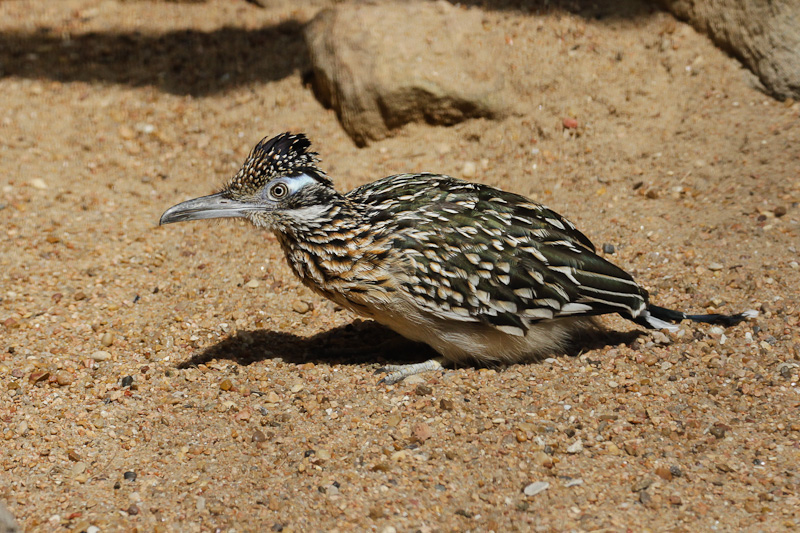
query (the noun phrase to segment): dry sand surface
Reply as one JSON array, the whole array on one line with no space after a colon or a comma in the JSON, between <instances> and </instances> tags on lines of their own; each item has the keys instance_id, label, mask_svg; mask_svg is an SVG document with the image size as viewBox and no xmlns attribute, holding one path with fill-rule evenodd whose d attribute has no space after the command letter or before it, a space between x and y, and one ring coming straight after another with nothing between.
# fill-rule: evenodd
<instances>
[{"instance_id":1,"label":"dry sand surface","mask_svg":"<svg viewBox=\"0 0 800 533\"><path fill-rule=\"evenodd\" d=\"M501 122L473 121L447 128L410 124L389 139L358 150L308 88L303 26L326 3L277 1L264 9L235 0L188 3L101 0L0 0L0 496L25 531L763 531L800 528L800 302L798 258L800 208L800 103L774 101L758 91L751 75L689 27L638 2L536 4L523 9L486 1L485 24L504 29L496 52L519 99L520 113ZM238 221L156 226L161 212L178 201L212 192L231 176L259 138L288 130L308 133L335 183L342 190L400 171L433 171L463 176L531 196L574 220L598 245L614 245L613 260L636 275L659 305L697 311L760 309L760 318L727 330L685 323L678 334L617 335L580 353L506 368L456 368L384 387L373 373L380 364L424 358L413 344L379 354L369 350L391 334L319 298L294 280L273 237ZM619 317L602 319L614 332L640 331Z\"/></svg>"}]
</instances>

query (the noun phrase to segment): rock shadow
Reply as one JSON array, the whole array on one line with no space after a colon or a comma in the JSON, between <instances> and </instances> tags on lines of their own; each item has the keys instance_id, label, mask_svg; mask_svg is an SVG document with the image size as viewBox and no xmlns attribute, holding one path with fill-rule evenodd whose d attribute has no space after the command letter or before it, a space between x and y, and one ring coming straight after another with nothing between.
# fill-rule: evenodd
<instances>
[{"instance_id":1,"label":"rock shadow","mask_svg":"<svg viewBox=\"0 0 800 533\"><path fill-rule=\"evenodd\" d=\"M182 95L202 96L217 93L237 86L260 81L276 81L309 69L310 65L303 35L304 24L292 20L253 30L227 27L208 32L193 30L178 30L161 34L125 33L85 33L66 38L45 28L34 32L0 32L0 77L11 76L67 82L113 83L134 86L153 86L165 92Z\"/></svg>"},{"instance_id":2,"label":"rock shadow","mask_svg":"<svg viewBox=\"0 0 800 533\"><path fill-rule=\"evenodd\" d=\"M497 10L520 11L536 14L540 14L556 12L569 12L587 19L595 20L614 19L632 19L640 17L645 17L664 10L656 3L640 0L457 0L447 0L451 3L476 7L486 10Z\"/></svg>"}]
</instances>

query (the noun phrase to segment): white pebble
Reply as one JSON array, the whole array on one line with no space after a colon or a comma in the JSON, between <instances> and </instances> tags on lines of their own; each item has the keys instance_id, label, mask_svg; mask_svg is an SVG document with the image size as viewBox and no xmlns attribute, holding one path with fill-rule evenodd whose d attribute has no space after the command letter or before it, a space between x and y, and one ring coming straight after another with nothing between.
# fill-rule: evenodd
<instances>
[{"instance_id":1,"label":"white pebble","mask_svg":"<svg viewBox=\"0 0 800 533\"><path fill-rule=\"evenodd\" d=\"M103 361L107 360L111 358L111 354L109 352L100 350L102 351L97 351L90 355L91 359L95 360L96 361Z\"/></svg>"},{"instance_id":2,"label":"white pebble","mask_svg":"<svg viewBox=\"0 0 800 533\"><path fill-rule=\"evenodd\" d=\"M566 449L566 452L570 454L576 454L581 452L584 448L582 443L582 439L579 438L571 445Z\"/></svg>"},{"instance_id":3,"label":"white pebble","mask_svg":"<svg viewBox=\"0 0 800 533\"><path fill-rule=\"evenodd\" d=\"M524 488L524 494L528 496L534 496L548 489L550 485L549 482L545 482L539 481L541 482L535 482L528 485Z\"/></svg>"},{"instance_id":4,"label":"white pebble","mask_svg":"<svg viewBox=\"0 0 800 533\"><path fill-rule=\"evenodd\" d=\"M462 176L467 179L470 179L475 177L477 170L477 165L473 162L469 161L464 164L462 171Z\"/></svg>"},{"instance_id":5,"label":"white pebble","mask_svg":"<svg viewBox=\"0 0 800 533\"><path fill-rule=\"evenodd\" d=\"M260 285L259 281L255 280L249 280L245 285L246 288L253 289L258 288Z\"/></svg>"},{"instance_id":6,"label":"white pebble","mask_svg":"<svg viewBox=\"0 0 800 533\"><path fill-rule=\"evenodd\" d=\"M30 182L33 187L40 190L44 190L48 188L48 187L46 183L43 179L39 178L35 178Z\"/></svg>"}]
</instances>

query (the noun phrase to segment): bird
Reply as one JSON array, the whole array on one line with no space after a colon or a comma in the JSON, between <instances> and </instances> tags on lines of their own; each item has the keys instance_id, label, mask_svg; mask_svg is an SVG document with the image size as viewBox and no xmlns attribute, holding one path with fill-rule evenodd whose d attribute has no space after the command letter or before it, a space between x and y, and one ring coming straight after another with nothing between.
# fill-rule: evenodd
<instances>
[{"instance_id":1,"label":"bird","mask_svg":"<svg viewBox=\"0 0 800 533\"><path fill-rule=\"evenodd\" d=\"M160 225L201 219L242 218L275 235L294 274L314 292L359 315L370 318L410 340L425 343L439 355L421 363L382 366L383 383L392 384L416 373L443 369L445 364L513 364L563 351L578 333L593 326L595 316L615 313L648 329L676 330L680 320L732 326L757 315L753 309L735 314L690 314L653 305L646 290L630 274L598 254L593 243L566 218L532 199L483 184L434 173L406 173L389 176L342 193L336 190L306 135L285 133L259 141L236 174L217 193L185 201L167 209L160 218Z\"/></svg>"}]
</instances>

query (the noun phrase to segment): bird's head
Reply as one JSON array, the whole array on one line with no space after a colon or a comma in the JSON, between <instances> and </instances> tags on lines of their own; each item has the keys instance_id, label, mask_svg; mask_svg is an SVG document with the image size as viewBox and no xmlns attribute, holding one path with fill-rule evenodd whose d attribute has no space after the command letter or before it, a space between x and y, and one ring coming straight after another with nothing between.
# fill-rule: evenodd
<instances>
[{"instance_id":1,"label":"bird's head","mask_svg":"<svg viewBox=\"0 0 800 533\"><path fill-rule=\"evenodd\" d=\"M264 139L257 144L238 172L220 192L186 201L169 208L161 217L160 225L191 220L235 217L246 218L257 226L280 231L311 224L325 212L336 193L330 179L316 165L318 159L316 153L309 150L311 144L304 134L284 133L270 139Z\"/></svg>"}]
</instances>

